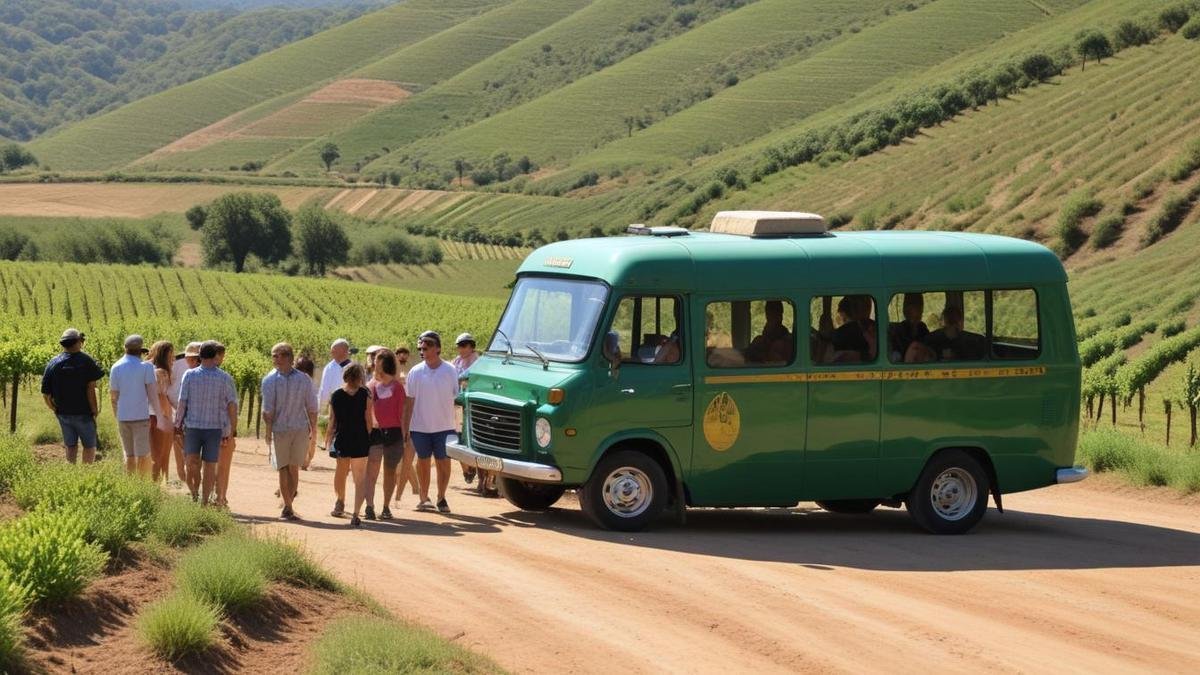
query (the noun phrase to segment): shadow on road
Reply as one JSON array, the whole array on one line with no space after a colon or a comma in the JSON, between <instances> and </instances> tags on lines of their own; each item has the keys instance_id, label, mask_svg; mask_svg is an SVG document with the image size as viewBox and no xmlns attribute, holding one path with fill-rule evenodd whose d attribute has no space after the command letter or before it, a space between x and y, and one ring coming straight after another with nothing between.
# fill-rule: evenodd
<instances>
[{"instance_id":1,"label":"shadow on road","mask_svg":"<svg viewBox=\"0 0 1200 675\"><path fill-rule=\"evenodd\" d=\"M965 536L934 536L917 530L903 510L881 509L868 516L836 515L814 508L754 510L688 510L686 526L664 519L651 532L621 533L597 530L579 510L557 509L544 513L513 511L496 516L497 524L542 527L567 535L616 544L746 560L795 563L817 568L844 567L886 571L931 571L1122 568L1200 565L1200 533L1119 521L1051 515L1007 510L1003 515L991 509L975 531Z\"/></svg>"}]
</instances>

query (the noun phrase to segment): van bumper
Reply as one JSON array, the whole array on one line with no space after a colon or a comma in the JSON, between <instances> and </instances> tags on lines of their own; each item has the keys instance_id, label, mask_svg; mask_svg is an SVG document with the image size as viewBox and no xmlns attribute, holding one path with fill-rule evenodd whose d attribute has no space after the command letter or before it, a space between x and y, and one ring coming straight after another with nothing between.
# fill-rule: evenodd
<instances>
[{"instance_id":1,"label":"van bumper","mask_svg":"<svg viewBox=\"0 0 1200 675\"><path fill-rule=\"evenodd\" d=\"M494 471L504 476L519 478L532 481L553 483L562 482L562 474L559 468L550 465L516 460L484 454L473 450L457 438L447 442L446 449L449 456L467 465L490 471Z\"/></svg>"},{"instance_id":2,"label":"van bumper","mask_svg":"<svg viewBox=\"0 0 1200 675\"><path fill-rule=\"evenodd\" d=\"M1070 468L1061 468L1056 470L1056 483L1061 484L1078 482L1083 480L1088 477L1089 473L1088 469L1079 467L1072 467Z\"/></svg>"}]
</instances>

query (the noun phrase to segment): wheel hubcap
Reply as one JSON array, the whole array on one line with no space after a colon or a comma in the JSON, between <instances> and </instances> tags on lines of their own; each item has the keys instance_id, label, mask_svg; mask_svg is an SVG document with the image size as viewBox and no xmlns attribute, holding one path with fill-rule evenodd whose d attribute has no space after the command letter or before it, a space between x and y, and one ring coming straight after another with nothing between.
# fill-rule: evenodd
<instances>
[{"instance_id":1,"label":"wheel hubcap","mask_svg":"<svg viewBox=\"0 0 1200 675\"><path fill-rule=\"evenodd\" d=\"M649 507L652 496L651 484L648 476L640 470L632 467L621 467L608 475L603 486L603 497L606 508L611 512L621 517L630 518L641 515Z\"/></svg>"},{"instance_id":2,"label":"wheel hubcap","mask_svg":"<svg viewBox=\"0 0 1200 675\"><path fill-rule=\"evenodd\" d=\"M968 471L957 467L952 467L942 472L932 483L930 497L933 509L941 518L951 521L957 521L967 516L972 510L976 503L978 491L976 481Z\"/></svg>"}]
</instances>

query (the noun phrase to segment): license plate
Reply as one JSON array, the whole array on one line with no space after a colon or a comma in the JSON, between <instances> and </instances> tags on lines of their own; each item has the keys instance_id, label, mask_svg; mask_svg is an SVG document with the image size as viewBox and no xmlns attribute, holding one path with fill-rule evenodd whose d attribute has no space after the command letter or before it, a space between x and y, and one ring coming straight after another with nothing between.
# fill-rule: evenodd
<instances>
[{"instance_id":1,"label":"license plate","mask_svg":"<svg viewBox=\"0 0 1200 675\"><path fill-rule=\"evenodd\" d=\"M502 459L485 455L479 455L476 459L478 468L490 471L499 471L502 467Z\"/></svg>"}]
</instances>

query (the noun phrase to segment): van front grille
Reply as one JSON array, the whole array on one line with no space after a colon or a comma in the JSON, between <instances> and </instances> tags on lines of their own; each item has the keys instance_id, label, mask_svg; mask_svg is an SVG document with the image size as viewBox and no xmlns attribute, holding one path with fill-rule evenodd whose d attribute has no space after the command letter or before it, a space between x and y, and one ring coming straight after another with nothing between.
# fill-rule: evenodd
<instances>
[{"instance_id":1,"label":"van front grille","mask_svg":"<svg viewBox=\"0 0 1200 675\"><path fill-rule=\"evenodd\" d=\"M469 436L470 444L480 449L512 453L519 453L521 449L521 438L522 420L520 411L489 404L469 402Z\"/></svg>"}]
</instances>

